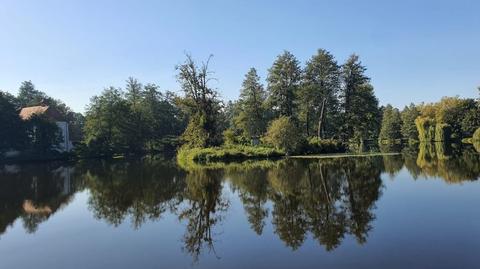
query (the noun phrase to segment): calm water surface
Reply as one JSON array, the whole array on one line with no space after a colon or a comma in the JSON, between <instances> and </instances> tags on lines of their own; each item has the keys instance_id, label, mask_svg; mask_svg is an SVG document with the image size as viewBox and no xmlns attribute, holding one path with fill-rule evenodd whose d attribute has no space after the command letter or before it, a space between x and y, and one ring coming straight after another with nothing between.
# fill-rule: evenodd
<instances>
[{"instance_id":1,"label":"calm water surface","mask_svg":"<svg viewBox=\"0 0 480 269\"><path fill-rule=\"evenodd\" d=\"M0 165L0 268L480 268L480 183L480 155L472 149L446 150L440 147L426 146L412 150L405 149L402 155L329 159L264 161L201 167L180 167L170 160L152 158L130 161L92 161L73 164Z\"/></svg>"}]
</instances>

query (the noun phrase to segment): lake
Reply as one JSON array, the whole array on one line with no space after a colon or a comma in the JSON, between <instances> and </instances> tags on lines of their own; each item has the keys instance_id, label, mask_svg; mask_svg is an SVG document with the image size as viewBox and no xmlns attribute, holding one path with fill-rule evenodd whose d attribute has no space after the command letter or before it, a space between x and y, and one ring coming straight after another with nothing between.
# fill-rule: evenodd
<instances>
[{"instance_id":1,"label":"lake","mask_svg":"<svg viewBox=\"0 0 480 269\"><path fill-rule=\"evenodd\" d=\"M291 159L181 167L173 160L161 157L132 160L90 160L71 164L59 163L0 165L0 268L479 268L480 234L480 154L471 148L423 145L418 148L405 148L397 155L312 159Z\"/></svg>"}]
</instances>

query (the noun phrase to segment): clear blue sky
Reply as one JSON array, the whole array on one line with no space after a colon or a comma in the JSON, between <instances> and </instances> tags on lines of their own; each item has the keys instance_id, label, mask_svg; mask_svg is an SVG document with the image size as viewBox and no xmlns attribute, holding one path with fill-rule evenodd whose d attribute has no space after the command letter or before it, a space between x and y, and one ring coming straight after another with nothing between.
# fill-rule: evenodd
<instances>
[{"instance_id":1,"label":"clear blue sky","mask_svg":"<svg viewBox=\"0 0 480 269\"><path fill-rule=\"evenodd\" d=\"M16 93L21 81L32 80L39 89L56 98L63 100L76 111L83 111L91 96L100 93L105 86L124 86L124 82L130 75L144 82L158 83L161 88L180 92L175 76L174 66L184 60L184 52L189 52L198 60L206 59L209 54L214 54L212 67L218 80L215 84L225 100L236 99L245 73L251 66L256 67L263 79L276 56L286 49L293 52L303 64L319 48L325 48L334 54L341 64L351 53L358 53L366 66L381 104L389 103L401 107L411 102L434 101L444 96L477 97L476 87L480 85L480 1L380 1L259 1L198 0L184 1L69 1L65 0L47 1L0 0L0 89Z\"/></svg>"}]
</instances>

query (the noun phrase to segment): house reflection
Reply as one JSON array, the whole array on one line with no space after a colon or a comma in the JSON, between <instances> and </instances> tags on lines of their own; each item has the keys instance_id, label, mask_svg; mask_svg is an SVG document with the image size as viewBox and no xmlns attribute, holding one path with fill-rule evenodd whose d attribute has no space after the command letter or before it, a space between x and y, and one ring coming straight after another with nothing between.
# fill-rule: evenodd
<instances>
[{"instance_id":1,"label":"house reflection","mask_svg":"<svg viewBox=\"0 0 480 269\"><path fill-rule=\"evenodd\" d=\"M47 163L49 164L21 165L5 165L0 168L0 203L2 210L0 217L0 234L4 233L8 227L14 223L17 219L21 219L27 232L32 233L38 229L39 224L47 220L69 202L76 191L83 187L79 179L75 174L75 169L71 166L65 164L55 163Z\"/></svg>"},{"instance_id":2,"label":"house reflection","mask_svg":"<svg viewBox=\"0 0 480 269\"><path fill-rule=\"evenodd\" d=\"M72 165L60 163L47 163L32 165L2 165L0 171L0 235L19 219L28 233L34 233L41 223L46 221L67 205L77 191L89 190L88 207L94 217L115 227L128 221L134 229L140 229L144 223L159 221L164 214L175 215L180 222L186 224L182 240L183 250L197 260L206 252L215 253L216 232L225 222L231 202L224 191L231 191L238 196L251 229L257 236L263 236L266 224L272 224L274 234L289 248L296 250L310 237L329 252L338 248L347 237L353 238L360 244L366 243L376 217L374 209L383 192L382 175L394 178L399 171L409 172L414 179L423 178L440 179L452 184L479 179L480 173L480 155L472 148L439 144L428 144L397 149L403 154L368 157L267 161L258 161L191 167L179 167L174 160L147 158L139 160L83 161Z\"/></svg>"}]
</instances>

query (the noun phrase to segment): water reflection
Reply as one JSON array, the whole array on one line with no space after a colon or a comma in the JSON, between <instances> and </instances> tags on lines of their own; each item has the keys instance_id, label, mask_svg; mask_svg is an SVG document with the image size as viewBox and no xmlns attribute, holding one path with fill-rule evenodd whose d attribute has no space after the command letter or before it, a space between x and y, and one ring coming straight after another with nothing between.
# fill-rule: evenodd
<instances>
[{"instance_id":1,"label":"water reflection","mask_svg":"<svg viewBox=\"0 0 480 269\"><path fill-rule=\"evenodd\" d=\"M222 197L222 171L197 169L188 173L186 177L187 187L183 197L186 201L185 206L178 211L178 219L187 221L187 226L185 234L183 238L184 246L184 250L191 254L195 261L196 261L204 249L215 253L213 228L223 219L229 205L229 201L224 197Z\"/></svg>"},{"instance_id":2,"label":"water reflection","mask_svg":"<svg viewBox=\"0 0 480 269\"><path fill-rule=\"evenodd\" d=\"M182 170L178 169L172 161L149 159L145 160L127 161L84 163L81 164L84 181L90 192L89 206L95 217L111 224L117 226L129 218L134 228L138 228L147 220L158 220L166 210L173 211L179 205L182 200L182 194L186 188L185 183L185 174Z\"/></svg>"},{"instance_id":3,"label":"water reflection","mask_svg":"<svg viewBox=\"0 0 480 269\"><path fill-rule=\"evenodd\" d=\"M367 241L375 219L375 205L382 195L383 187L381 178L382 172L392 178L404 168L415 178L439 178L452 184L479 179L480 173L480 155L472 148L439 144L423 144L397 149L403 154L372 157L338 158L315 160L292 160L249 162L238 164L217 164L207 167L179 168L173 160L147 158L142 160L81 162L74 165L69 164L7 165L0 167L0 237L18 218L22 221L26 231L33 234L39 228L39 224L46 221L69 203L76 192L87 190L89 210L94 217L115 227L128 221L134 229L140 229L145 222L161 221L162 215L173 214L186 227L182 239L183 250L197 260L204 253L215 254L216 231L221 227L230 207L231 202L225 192L233 193L238 196L251 229L257 236L263 236L266 225L271 223L276 236L289 248L296 251L310 235L329 252L340 246L346 237L353 237L360 245ZM384 151L392 151L392 148L380 148Z\"/></svg>"},{"instance_id":4,"label":"water reflection","mask_svg":"<svg viewBox=\"0 0 480 269\"><path fill-rule=\"evenodd\" d=\"M0 219L0 234L4 233L10 225L20 218L26 231L33 234L38 228L39 224L47 220L54 214L64 206L69 203L74 193L83 187L82 182L77 180L77 173L73 167L54 163L49 163L41 166L33 165L18 166L16 165L5 165L0 168L0 206L1 210Z\"/></svg>"}]
</instances>

